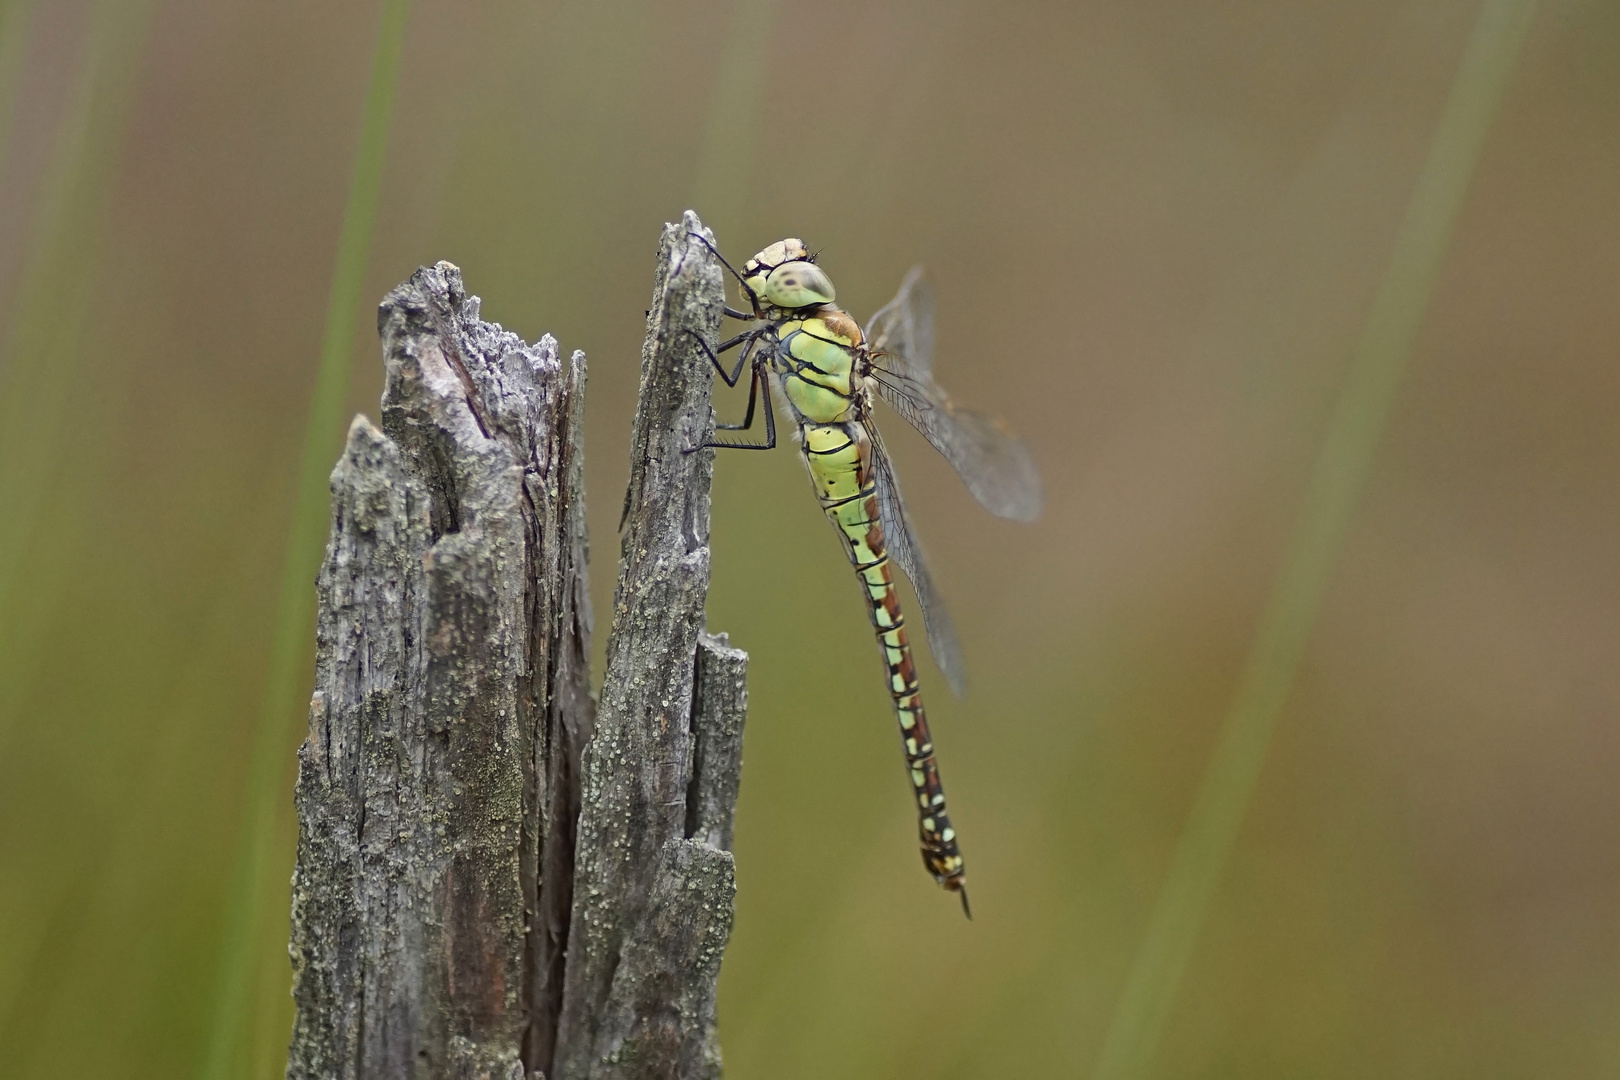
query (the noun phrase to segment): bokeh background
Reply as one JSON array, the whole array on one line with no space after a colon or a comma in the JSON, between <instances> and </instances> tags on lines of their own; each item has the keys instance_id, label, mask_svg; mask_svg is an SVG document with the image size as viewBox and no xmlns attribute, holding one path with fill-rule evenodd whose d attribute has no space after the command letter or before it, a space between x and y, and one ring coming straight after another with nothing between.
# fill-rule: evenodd
<instances>
[{"instance_id":1,"label":"bokeh background","mask_svg":"<svg viewBox=\"0 0 1620 1080\"><path fill-rule=\"evenodd\" d=\"M970 866L976 922L922 874L893 724L858 593L792 453L724 455L717 466L710 625L750 652L751 706L737 838L739 913L722 980L721 1036L731 1078L1088 1076L1094 1066L1287 543L1316 450L1479 7L1467 0L709 3L417 3L413 5L355 334L347 411L375 411L381 382L372 305L423 261L454 260L490 317L532 339L547 331L590 356L587 466L598 612L607 611L643 320L659 227L694 205L735 259L787 234L809 240L858 317L883 304L912 262L930 266L940 299L938 372L958 398L1008 418L1030 440L1049 486L1046 516L1030 528L990 519L918 437L887 425L916 524L961 628L975 681L962 702L922 663L947 787ZM220 984L222 937L312 388L378 24L380 3L11 0L0 6L0 580L0 1073L13 1077L191 1077L201 1068ZM1174 1002L1151 1074L1166 1077L1606 1077L1620 1074L1620 363L1620 8L1610 0L1543 0L1469 187L1402 386L1239 835ZM237 1074L279 1076L290 1021L285 910L295 831L289 795L301 718L291 718L253 1024Z\"/></svg>"}]
</instances>

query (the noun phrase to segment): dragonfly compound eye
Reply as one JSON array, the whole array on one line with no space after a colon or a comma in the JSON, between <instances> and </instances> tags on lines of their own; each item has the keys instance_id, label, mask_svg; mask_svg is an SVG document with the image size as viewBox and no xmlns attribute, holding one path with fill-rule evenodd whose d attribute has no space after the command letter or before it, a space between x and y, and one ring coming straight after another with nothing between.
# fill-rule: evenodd
<instances>
[{"instance_id":1,"label":"dragonfly compound eye","mask_svg":"<svg viewBox=\"0 0 1620 1080\"><path fill-rule=\"evenodd\" d=\"M791 309L832 302L835 298L835 289L829 277L815 264L805 261L792 261L779 266L769 274L764 287L764 297L768 303L778 307Z\"/></svg>"}]
</instances>

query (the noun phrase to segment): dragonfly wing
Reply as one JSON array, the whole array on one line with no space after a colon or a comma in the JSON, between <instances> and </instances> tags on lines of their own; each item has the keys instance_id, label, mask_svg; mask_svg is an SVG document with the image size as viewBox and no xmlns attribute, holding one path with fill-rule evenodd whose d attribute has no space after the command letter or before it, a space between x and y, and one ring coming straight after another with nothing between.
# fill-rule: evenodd
<instances>
[{"instance_id":1,"label":"dragonfly wing","mask_svg":"<svg viewBox=\"0 0 1620 1080\"><path fill-rule=\"evenodd\" d=\"M1025 444L994 419L976 411L956 408L937 386L924 388L913 379L902 384L876 373L879 395L913 426L949 461L976 499L995 516L1021 521L1032 521L1040 515L1044 499L1039 474Z\"/></svg>"},{"instance_id":2,"label":"dragonfly wing","mask_svg":"<svg viewBox=\"0 0 1620 1080\"><path fill-rule=\"evenodd\" d=\"M1027 522L1040 515L1044 499L1038 471L1024 443L994 419L972 410L957 408L932 376L934 306L932 292L919 267L910 270L895 298L872 318L865 333L872 366L869 374L880 397L922 434L948 460L977 500L994 515Z\"/></svg>"},{"instance_id":3,"label":"dragonfly wing","mask_svg":"<svg viewBox=\"0 0 1620 1080\"><path fill-rule=\"evenodd\" d=\"M911 582L920 604L929 646L935 661L955 696L962 697L966 688L966 670L961 648L954 625L942 599L938 595L920 548L909 526L899 485L875 427L869 425L879 517L889 555L901 568Z\"/></svg>"},{"instance_id":4,"label":"dragonfly wing","mask_svg":"<svg viewBox=\"0 0 1620 1080\"><path fill-rule=\"evenodd\" d=\"M914 266L907 274L896 296L873 316L865 330L865 339L871 351L890 354L897 375L931 381L934 340L934 303L932 289L920 266Z\"/></svg>"}]
</instances>

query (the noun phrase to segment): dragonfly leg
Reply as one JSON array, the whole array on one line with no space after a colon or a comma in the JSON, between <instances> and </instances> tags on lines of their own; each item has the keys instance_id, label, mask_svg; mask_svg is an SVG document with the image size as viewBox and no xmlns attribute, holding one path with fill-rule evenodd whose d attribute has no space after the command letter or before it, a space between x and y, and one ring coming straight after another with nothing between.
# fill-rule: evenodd
<instances>
[{"instance_id":1,"label":"dragonfly leg","mask_svg":"<svg viewBox=\"0 0 1620 1080\"><path fill-rule=\"evenodd\" d=\"M734 311L727 306L724 313L735 318L748 319L756 319L761 317L759 299L742 276L724 257L707 238L697 232L688 232L690 237L698 240L714 254L724 267L737 281L754 310L754 314L750 315Z\"/></svg>"},{"instance_id":2,"label":"dragonfly leg","mask_svg":"<svg viewBox=\"0 0 1620 1080\"><path fill-rule=\"evenodd\" d=\"M741 423L734 424L728 423L716 423L716 430L730 430L745 431L751 429L757 400L758 378L758 372L756 368L751 378L750 388L745 415Z\"/></svg>"},{"instance_id":3,"label":"dragonfly leg","mask_svg":"<svg viewBox=\"0 0 1620 1080\"><path fill-rule=\"evenodd\" d=\"M757 330L745 332L723 342L716 348L711 348L701 336L693 330L686 331L696 340L728 387L733 388L737 385L741 372L753 350L753 344L762 332ZM744 350L734 368L728 373L717 355L729 350L747 341L750 346Z\"/></svg>"},{"instance_id":4,"label":"dragonfly leg","mask_svg":"<svg viewBox=\"0 0 1620 1080\"><path fill-rule=\"evenodd\" d=\"M716 425L718 430L751 430L757 400L763 392L766 435L764 441L759 443L748 443L711 440L691 449L716 448L759 450L771 450L776 446L776 433L773 407L768 386L764 386L766 377L763 360L755 361L751 380L749 400L743 423L736 425Z\"/></svg>"},{"instance_id":5,"label":"dragonfly leg","mask_svg":"<svg viewBox=\"0 0 1620 1080\"><path fill-rule=\"evenodd\" d=\"M757 400L762 396L764 400L764 413L766 436L762 443L740 443L711 440L706 446L742 449L765 450L773 449L776 444L776 436L774 414L764 363L760 361L753 365L749 400L743 422L738 425L716 425L720 430L751 430Z\"/></svg>"}]
</instances>

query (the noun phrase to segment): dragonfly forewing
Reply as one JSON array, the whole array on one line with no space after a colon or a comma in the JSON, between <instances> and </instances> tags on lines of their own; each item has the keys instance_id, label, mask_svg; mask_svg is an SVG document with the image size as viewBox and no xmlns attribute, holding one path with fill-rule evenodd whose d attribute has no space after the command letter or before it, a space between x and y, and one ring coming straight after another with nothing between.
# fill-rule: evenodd
<instances>
[{"instance_id":1,"label":"dragonfly forewing","mask_svg":"<svg viewBox=\"0 0 1620 1080\"><path fill-rule=\"evenodd\" d=\"M911 269L895 298L872 318L866 330L869 365L868 375L879 396L946 458L981 505L999 517L1022 521L1034 520L1041 512L1044 499L1038 471L1024 443L995 419L972 410L957 408L932 376L933 336L933 293L919 267Z\"/></svg>"},{"instance_id":2,"label":"dragonfly forewing","mask_svg":"<svg viewBox=\"0 0 1620 1080\"><path fill-rule=\"evenodd\" d=\"M865 330L868 345L875 350L891 352L897 356L902 366L899 373L908 377L930 379L934 346L934 302L932 289L921 266L914 266L907 274L896 296L870 319Z\"/></svg>"}]
</instances>

